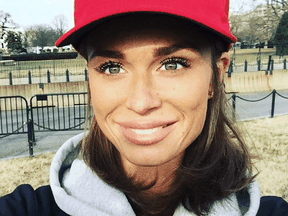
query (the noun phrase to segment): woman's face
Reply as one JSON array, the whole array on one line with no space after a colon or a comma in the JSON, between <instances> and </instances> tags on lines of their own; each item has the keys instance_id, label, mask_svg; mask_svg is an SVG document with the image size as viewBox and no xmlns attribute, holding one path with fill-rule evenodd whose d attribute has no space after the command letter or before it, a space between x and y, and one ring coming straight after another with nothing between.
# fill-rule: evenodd
<instances>
[{"instance_id":1,"label":"woman's face","mask_svg":"<svg viewBox=\"0 0 288 216\"><path fill-rule=\"evenodd\" d=\"M130 27L122 28L113 23L108 27L100 27L89 35L87 39L88 54L89 58L88 65L91 100L97 122L102 131L119 151L125 169L134 166L158 166L170 162L180 162L185 150L200 134L204 124L206 116L207 104L210 97L209 94L212 90L211 81L212 72L210 50L200 53L184 44L186 40L185 31L176 31L151 29L147 31L140 28L127 31Z\"/></svg>"}]
</instances>

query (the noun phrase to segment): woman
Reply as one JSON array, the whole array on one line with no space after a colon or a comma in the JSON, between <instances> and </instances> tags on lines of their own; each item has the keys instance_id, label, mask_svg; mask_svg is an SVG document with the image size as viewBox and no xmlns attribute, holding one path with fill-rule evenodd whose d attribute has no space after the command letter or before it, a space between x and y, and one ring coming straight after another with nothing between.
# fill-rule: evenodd
<instances>
[{"instance_id":1,"label":"woman","mask_svg":"<svg viewBox=\"0 0 288 216\"><path fill-rule=\"evenodd\" d=\"M271 206L271 202L260 207L260 193L257 185L253 180L250 158L245 145L235 127L225 113L225 99L223 76L229 65L230 59L229 50L231 42L235 42L236 38L229 32L228 13L228 0L201 1L172 1L148 0L139 2L126 0L110 1L75 0L75 27L60 38L56 43L58 47L71 43L86 60L89 73L89 98L93 109L89 110L93 116L89 130L85 136L81 134L67 141L57 152L51 166L50 179L50 186L42 187L35 191L27 185L18 187L14 192L1 200L7 215L114 215L268 215L267 206ZM282 206L278 212L287 210L287 205L282 199L273 198L276 204ZM266 198L261 201L270 200Z\"/></svg>"}]
</instances>

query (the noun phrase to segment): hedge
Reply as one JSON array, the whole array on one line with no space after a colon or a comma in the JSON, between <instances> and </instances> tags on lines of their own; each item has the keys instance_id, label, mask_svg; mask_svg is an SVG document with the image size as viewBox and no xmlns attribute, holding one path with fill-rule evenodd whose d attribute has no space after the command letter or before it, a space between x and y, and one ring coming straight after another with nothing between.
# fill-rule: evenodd
<instances>
[{"instance_id":1,"label":"hedge","mask_svg":"<svg viewBox=\"0 0 288 216\"><path fill-rule=\"evenodd\" d=\"M42 60L46 60L63 59L75 59L78 55L78 53L76 52L70 52L68 53L47 53L37 54L33 53L29 54L13 55L7 56L2 56L2 60L8 60L23 61L27 61Z\"/></svg>"}]
</instances>

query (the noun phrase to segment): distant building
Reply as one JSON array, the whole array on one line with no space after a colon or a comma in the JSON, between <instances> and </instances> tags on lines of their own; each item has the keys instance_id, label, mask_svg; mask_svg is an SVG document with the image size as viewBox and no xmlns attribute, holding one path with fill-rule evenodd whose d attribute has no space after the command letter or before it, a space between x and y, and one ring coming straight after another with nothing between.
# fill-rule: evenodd
<instances>
[{"instance_id":1,"label":"distant building","mask_svg":"<svg viewBox=\"0 0 288 216\"><path fill-rule=\"evenodd\" d=\"M233 43L232 46L233 50L235 48L236 49L240 49L241 47L241 42L235 42L237 43Z\"/></svg>"},{"instance_id":2,"label":"distant building","mask_svg":"<svg viewBox=\"0 0 288 216\"><path fill-rule=\"evenodd\" d=\"M28 53L35 53L39 54L44 52L45 53L66 52L74 51L74 47L73 49L72 45L68 45L63 47L58 48L55 46L44 46L43 50L42 52L42 48L38 46L36 47L28 47L27 50Z\"/></svg>"}]
</instances>

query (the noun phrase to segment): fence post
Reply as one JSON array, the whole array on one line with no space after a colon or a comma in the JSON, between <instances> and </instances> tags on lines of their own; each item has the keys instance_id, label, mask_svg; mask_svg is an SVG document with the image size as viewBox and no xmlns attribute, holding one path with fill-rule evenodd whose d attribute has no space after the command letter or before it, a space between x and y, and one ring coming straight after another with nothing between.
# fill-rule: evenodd
<instances>
[{"instance_id":1,"label":"fence post","mask_svg":"<svg viewBox=\"0 0 288 216\"><path fill-rule=\"evenodd\" d=\"M283 69L287 69L286 63L286 59L285 58L283 62L284 66L283 64Z\"/></svg>"},{"instance_id":2,"label":"fence post","mask_svg":"<svg viewBox=\"0 0 288 216\"><path fill-rule=\"evenodd\" d=\"M261 71L261 60L259 59L258 61L257 59L258 71Z\"/></svg>"},{"instance_id":3,"label":"fence post","mask_svg":"<svg viewBox=\"0 0 288 216\"><path fill-rule=\"evenodd\" d=\"M231 60L230 63L229 67L231 74L233 71L233 60Z\"/></svg>"},{"instance_id":4,"label":"fence post","mask_svg":"<svg viewBox=\"0 0 288 216\"><path fill-rule=\"evenodd\" d=\"M274 65L274 60L271 60L271 66L270 75L273 75Z\"/></svg>"},{"instance_id":5,"label":"fence post","mask_svg":"<svg viewBox=\"0 0 288 216\"><path fill-rule=\"evenodd\" d=\"M41 66L39 66L39 83L42 83L41 74Z\"/></svg>"},{"instance_id":6,"label":"fence post","mask_svg":"<svg viewBox=\"0 0 288 216\"><path fill-rule=\"evenodd\" d=\"M233 72L233 65L232 67L233 62L231 59L230 64L228 70L228 77L231 77L231 73Z\"/></svg>"},{"instance_id":7,"label":"fence post","mask_svg":"<svg viewBox=\"0 0 288 216\"><path fill-rule=\"evenodd\" d=\"M50 72L51 71L47 70L47 83L51 83L50 76Z\"/></svg>"},{"instance_id":8,"label":"fence post","mask_svg":"<svg viewBox=\"0 0 288 216\"><path fill-rule=\"evenodd\" d=\"M233 114L232 112L233 120L237 119L236 118L236 95L234 92L232 95L232 100Z\"/></svg>"},{"instance_id":9,"label":"fence post","mask_svg":"<svg viewBox=\"0 0 288 216\"><path fill-rule=\"evenodd\" d=\"M9 72L9 85L13 85L12 78L12 72Z\"/></svg>"},{"instance_id":10,"label":"fence post","mask_svg":"<svg viewBox=\"0 0 288 216\"><path fill-rule=\"evenodd\" d=\"M33 121L29 119L28 122L28 136L29 152L29 156L32 157L33 157L33 144L34 142L32 141L35 141L34 129L33 125Z\"/></svg>"},{"instance_id":11,"label":"fence post","mask_svg":"<svg viewBox=\"0 0 288 216\"><path fill-rule=\"evenodd\" d=\"M273 75L273 70L270 70L270 75Z\"/></svg>"},{"instance_id":12,"label":"fence post","mask_svg":"<svg viewBox=\"0 0 288 216\"><path fill-rule=\"evenodd\" d=\"M84 73L85 71L85 81L88 81L88 72L86 68L85 67Z\"/></svg>"},{"instance_id":13,"label":"fence post","mask_svg":"<svg viewBox=\"0 0 288 216\"><path fill-rule=\"evenodd\" d=\"M32 80L31 73L32 72L28 71L28 83L31 84L32 84Z\"/></svg>"},{"instance_id":14,"label":"fence post","mask_svg":"<svg viewBox=\"0 0 288 216\"><path fill-rule=\"evenodd\" d=\"M272 101L271 114L271 118L274 118L275 102L276 90L274 89L272 93Z\"/></svg>"},{"instance_id":15,"label":"fence post","mask_svg":"<svg viewBox=\"0 0 288 216\"><path fill-rule=\"evenodd\" d=\"M272 55L269 55L268 65L267 66L267 70L265 71L265 75L268 75L268 71L270 70L271 61L272 57Z\"/></svg>"},{"instance_id":16,"label":"fence post","mask_svg":"<svg viewBox=\"0 0 288 216\"><path fill-rule=\"evenodd\" d=\"M244 65L244 72L247 72L248 63L247 60L245 60Z\"/></svg>"},{"instance_id":17,"label":"fence post","mask_svg":"<svg viewBox=\"0 0 288 216\"><path fill-rule=\"evenodd\" d=\"M66 82L70 82L69 76L69 72L67 68L66 73Z\"/></svg>"}]
</instances>

